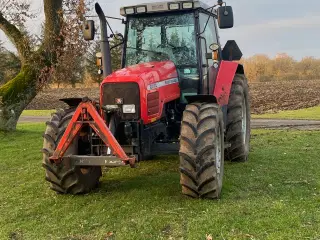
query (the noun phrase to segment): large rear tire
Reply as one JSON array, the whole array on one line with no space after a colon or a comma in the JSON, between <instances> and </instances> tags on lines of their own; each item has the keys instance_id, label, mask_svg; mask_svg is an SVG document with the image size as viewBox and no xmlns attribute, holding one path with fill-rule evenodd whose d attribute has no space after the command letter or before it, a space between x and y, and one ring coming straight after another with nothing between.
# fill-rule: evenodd
<instances>
[{"instance_id":1,"label":"large rear tire","mask_svg":"<svg viewBox=\"0 0 320 240\"><path fill-rule=\"evenodd\" d=\"M47 127L44 136L44 140L42 152L43 152L43 166L46 171L46 179L50 184L50 188L58 193L79 194L87 193L97 187L101 176L101 167L93 167L81 168L78 166L72 166L72 164L68 162L63 162L57 165L50 162L49 157L51 157L56 148L68 125L74 113L75 109L68 109L59 111L53 115L51 120L47 123ZM75 139L65 154L65 156L70 155L78 154L78 139Z\"/></svg>"},{"instance_id":2,"label":"large rear tire","mask_svg":"<svg viewBox=\"0 0 320 240\"><path fill-rule=\"evenodd\" d=\"M226 156L228 160L238 162L244 162L248 160L249 151L250 145L250 136L251 132L250 119L250 105L248 84L245 75L241 74L236 74L233 81L230 95L227 113L226 140L226 141L232 145L226 149Z\"/></svg>"},{"instance_id":3,"label":"large rear tire","mask_svg":"<svg viewBox=\"0 0 320 240\"><path fill-rule=\"evenodd\" d=\"M180 151L180 173L181 171L180 183L182 187L182 193L195 198L204 198L215 199L220 197L222 186L224 170L224 142L223 115L220 106L214 103L194 103L187 105L183 115L183 120L181 124Z\"/></svg>"}]
</instances>

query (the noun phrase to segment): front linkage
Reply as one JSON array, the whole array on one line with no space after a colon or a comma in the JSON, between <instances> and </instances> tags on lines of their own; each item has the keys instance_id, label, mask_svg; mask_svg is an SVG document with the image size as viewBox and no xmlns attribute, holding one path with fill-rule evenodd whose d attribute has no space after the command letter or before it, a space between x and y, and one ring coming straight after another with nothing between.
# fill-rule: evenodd
<instances>
[{"instance_id":1,"label":"front linkage","mask_svg":"<svg viewBox=\"0 0 320 240\"><path fill-rule=\"evenodd\" d=\"M49 159L53 163L59 164L64 160L69 160L73 161L74 165L79 166L100 166L115 167L129 165L132 167L135 167L136 160L136 156L128 156L124 151L120 145L107 126L104 120L100 115L95 102L87 98L83 98L82 102L78 106L64 133L53 154ZM81 129L84 125L89 125L101 139L108 148L110 148L113 155L107 156L84 156L74 155L64 156L69 147L73 141L79 133Z\"/></svg>"}]
</instances>

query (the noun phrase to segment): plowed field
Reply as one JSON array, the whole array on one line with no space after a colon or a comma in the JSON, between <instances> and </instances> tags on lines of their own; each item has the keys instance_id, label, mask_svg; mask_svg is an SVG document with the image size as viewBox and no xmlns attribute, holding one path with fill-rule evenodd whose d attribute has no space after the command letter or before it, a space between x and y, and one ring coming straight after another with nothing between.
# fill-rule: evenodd
<instances>
[{"instance_id":1,"label":"plowed field","mask_svg":"<svg viewBox=\"0 0 320 240\"><path fill-rule=\"evenodd\" d=\"M307 81L302 81L271 82L261 83L250 83L251 105L252 113L259 114L269 112L276 112L282 110L292 110L316 106L320 104L320 80ZM66 106L62 103L58 101L61 98L82 97L87 96L94 99L99 99L99 88L79 89L80 88L72 89L63 89L55 89L45 90L36 97L28 107L28 109L38 110L62 108Z\"/></svg>"}]
</instances>

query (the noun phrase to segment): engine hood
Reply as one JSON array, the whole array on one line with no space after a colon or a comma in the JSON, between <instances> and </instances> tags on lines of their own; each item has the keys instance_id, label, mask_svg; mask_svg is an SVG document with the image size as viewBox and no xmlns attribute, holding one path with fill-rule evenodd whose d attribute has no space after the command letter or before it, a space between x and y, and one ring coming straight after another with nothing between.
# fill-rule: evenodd
<instances>
[{"instance_id":1,"label":"engine hood","mask_svg":"<svg viewBox=\"0 0 320 240\"><path fill-rule=\"evenodd\" d=\"M178 74L174 63L170 61L164 61L162 62L157 62L143 63L125 68L117 71L105 78L101 85L100 103L103 104L104 95L107 94L105 90L108 85L128 83L121 94L115 91L109 91L112 99L109 104L114 104L114 99L119 97L122 93L126 92L126 87L130 94L123 97L124 101L129 101L134 104L139 105L141 119L143 120L144 124L152 123L161 118L164 109L164 105L169 102L178 99L180 96L180 91L178 79ZM134 90L131 83L136 83L139 87L138 92ZM134 97L138 97L139 104L133 102ZM112 95L116 94L116 96Z\"/></svg>"},{"instance_id":2,"label":"engine hood","mask_svg":"<svg viewBox=\"0 0 320 240\"><path fill-rule=\"evenodd\" d=\"M103 80L102 85L106 83L127 82L137 82L141 86L143 85L146 89L150 85L157 82L178 77L177 71L175 66L173 62L169 61L165 61L161 62L157 62L143 63L127 67L117 71L113 73L107 77Z\"/></svg>"}]
</instances>

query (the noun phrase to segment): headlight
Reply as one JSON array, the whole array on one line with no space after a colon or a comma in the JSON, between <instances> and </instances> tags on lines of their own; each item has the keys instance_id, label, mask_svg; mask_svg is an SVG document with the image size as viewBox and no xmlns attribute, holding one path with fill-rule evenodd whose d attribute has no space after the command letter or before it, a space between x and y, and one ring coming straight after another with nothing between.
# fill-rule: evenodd
<instances>
[{"instance_id":1,"label":"headlight","mask_svg":"<svg viewBox=\"0 0 320 240\"><path fill-rule=\"evenodd\" d=\"M136 113L136 110L135 105L123 105L123 113L127 113L132 114Z\"/></svg>"}]
</instances>

